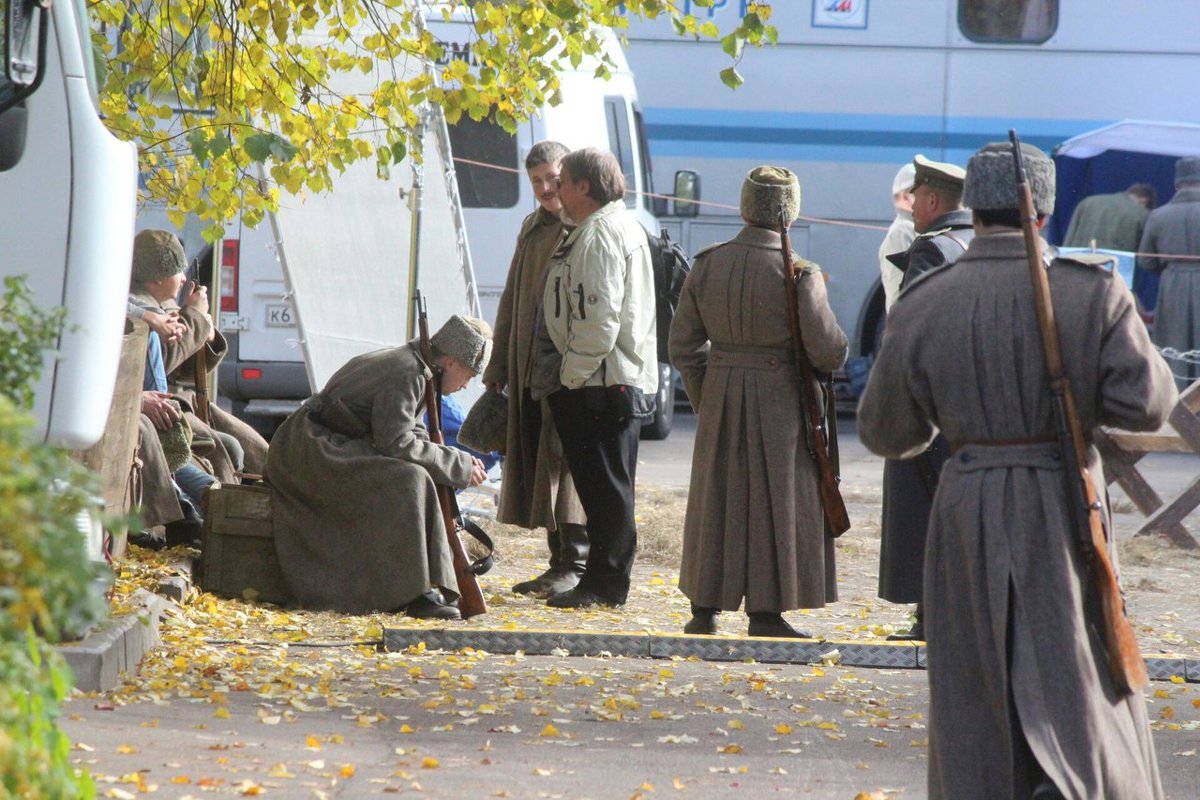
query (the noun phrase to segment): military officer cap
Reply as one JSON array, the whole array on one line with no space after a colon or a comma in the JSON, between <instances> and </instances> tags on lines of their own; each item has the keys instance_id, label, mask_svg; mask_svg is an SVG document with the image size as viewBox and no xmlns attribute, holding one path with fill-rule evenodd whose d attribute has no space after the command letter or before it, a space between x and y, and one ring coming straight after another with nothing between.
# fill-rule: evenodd
<instances>
[{"instance_id":1,"label":"military officer cap","mask_svg":"<svg viewBox=\"0 0 1200 800\"><path fill-rule=\"evenodd\" d=\"M1200 157L1183 157L1176 162L1175 169L1175 184L1178 185L1185 183L1200 182Z\"/></svg>"},{"instance_id":2,"label":"military officer cap","mask_svg":"<svg viewBox=\"0 0 1200 800\"><path fill-rule=\"evenodd\" d=\"M742 216L751 223L773 227L778 226L780 205L783 207L786 220L789 225L799 216L801 193L799 182L795 174L783 167L763 165L750 170L744 181L741 193L740 208Z\"/></svg>"},{"instance_id":3,"label":"military officer cap","mask_svg":"<svg viewBox=\"0 0 1200 800\"><path fill-rule=\"evenodd\" d=\"M914 176L910 192L914 192L920 185L928 185L934 189L944 189L957 192L962 192L966 172L959 166L949 163L933 161L918 153L913 160Z\"/></svg>"},{"instance_id":4,"label":"military officer cap","mask_svg":"<svg viewBox=\"0 0 1200 800\"><path fill-rule=\"evenodd\" d=\"M967 165L963 199L963 205L975 210L1019 209L1012 144L1006 142L988 143L973 155ZM1055 165L1042 150L1022 142L1022 159L1037 215L1053 214L1055 203Z\"/></svg>"},{"instance_id":5,"label":"military officer cap","mask_svg":"<svg viewBox=\"0 0 1200 800\"><path fill-rule=\"evenodd\" d=\"M481 373L486 367L490 358L492 347L492 331L488 323L480 319L458 315L452 315L431 338L431 345L440 353L454 358L477 374Z\"/></svg>"},{"instance_id":6,"label":"military officer cap","mask_svg":"<svg viewBox=\"0 0 1200 800\"><path fill-rule=\"evenodd\" d=\"M169 277L185 271L187 263L186 255L178 238L174 233L164 230L148 229L140 232L135 236L131 277L133 283L138 285Z\"/></svg>"}]
</instances>

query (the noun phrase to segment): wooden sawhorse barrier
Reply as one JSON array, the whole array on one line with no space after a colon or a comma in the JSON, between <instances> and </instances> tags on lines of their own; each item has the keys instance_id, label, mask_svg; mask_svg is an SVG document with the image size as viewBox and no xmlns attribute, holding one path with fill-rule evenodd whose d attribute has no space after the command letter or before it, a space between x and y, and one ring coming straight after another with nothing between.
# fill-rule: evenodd
<instances>
[{"instance_id":1,"label":"wooden sawhorse barrier","mask_svg":"<svg viewBox=\"0 0 1200 800\"><path fill-rule=\"evenodd\" d=\"M1200 504L1200 475L1171 501L1166 504L1140 473L1136 465L1147 453L1156 452L1200 453L1200 381L1184 390L1178 403L1169 416L1167 425L1155 432L1137 433L1108 428L1095 432L1095 443L1102 457L1106 479L1109 483L1116 482L1148 520L1137 530L1137 535L1156 534L1167 536L1177 545L1191 550L1200 545L1181 522Z\"/></svg>"}]
</instances>

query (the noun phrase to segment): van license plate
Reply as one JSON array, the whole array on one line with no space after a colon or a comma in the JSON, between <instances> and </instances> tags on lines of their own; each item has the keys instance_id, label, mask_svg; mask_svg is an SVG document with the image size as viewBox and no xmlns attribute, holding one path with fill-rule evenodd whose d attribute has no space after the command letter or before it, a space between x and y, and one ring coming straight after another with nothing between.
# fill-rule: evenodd
<instances>
[{"instance_id":1,"label":"van license plate","mask_svg":"<svg viewBox=\"0 0 1200 800\"><path fill-rule=\"evenodd\" d=\"M266 327L294 327L294 320L290 306L287 304L272 304L266 306Z\"/></svg>"}]
</instances>

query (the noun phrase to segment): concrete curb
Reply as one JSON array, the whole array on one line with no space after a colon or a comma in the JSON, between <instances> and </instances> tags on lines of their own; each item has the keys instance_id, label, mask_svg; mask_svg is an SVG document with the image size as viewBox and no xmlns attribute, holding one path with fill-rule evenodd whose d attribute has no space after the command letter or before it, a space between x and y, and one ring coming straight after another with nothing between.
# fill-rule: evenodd
<instances>
[{"instance_id":1,"label":"concrete curb","mask_svg":"<svg viewBox=\"0 0 1200 800\"><path fill-rule=\"evenodd\" d=\"M874 641L838 641L721 636L692 636L680 634L569 631L424 628L384 628L383 648L391 652L423 645L426 649L454 651L469 648L503 654L594 656L606 655L647 658L696 658L709 661L744 661L750 659L759 662L846 666L889 669L925 669L925 643ZM1152 680L1182 679L1200 684L1200 659L1168 654L1146 656L1148 672Z\"/></svg>"},{"instance_id":2,"label":"concrete curb","mask_svg":"<svg viewBox=\"0 0 1200 800\"><path fill-rule=\"evenodd\" d=\"M61 644L56 648L73 670L75 689L87 692L103 692L118 686L124 674L136 674L142 659L150 649L161 644L160 623L168 608L183 599L191 588L191 562L182 562L174 565L177 573L164 580L157 588L157 594L139 588L131 597L136 609L130 613L108 618L80 641Z\"/></svg>"}]
</instances>

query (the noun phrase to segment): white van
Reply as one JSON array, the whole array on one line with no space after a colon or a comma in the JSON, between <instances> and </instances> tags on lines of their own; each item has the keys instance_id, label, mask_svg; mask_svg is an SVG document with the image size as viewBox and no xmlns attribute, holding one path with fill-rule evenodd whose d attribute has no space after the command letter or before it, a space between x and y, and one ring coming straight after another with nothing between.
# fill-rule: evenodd
<instances>
[{"instance_id":1,"label":"white van","mask_svg":"<svg viewBox=\"0 0 1200 800\"><path fill-rule=\"evenodd\" d=\"M96 75L85 3L42 4L25 0L0 0L3 64L0 76L0 278L25 274L39 306L66 308L68 322L57 343L58 358L49 355L35 393L36 434L49 443L77 449L89 447L102 437L117 374L131 265L136 185L136 151L133 144L119 141L105 127L98 112Z\"/></svg>"},{"instance_id":2,"label":"white van","mask_svg":"<svg viewBox=\"0 0 1200 800\"><path fill-rule=\"evenodd\" d=\"M479 300L484 318L494 321L521 221L537 206L523 166L529 148L537 141L554 138L572 149L593 146L610 150L620 160L630 191L626 202L649 231L659 231L652 209L651 170L635 83L617 39L610 34L606 51L615 65L610 81L595 79L594 62L561 75L562 104L545 108L511 135L492 122L475 122L466 117L448 129ZM220 325L231 347L219 374L219 393L231 401L235 412L267 431L310 393L293 313L270 231L264 226L257 231L243 230L227 235L216 250L222 269L219 293ZM666 438L673 418L674 392L669 365L660 365L659 411L643 430L647 438ZM430 21L430 31L445 43L448 52L465 47L473 31L461 15L451 22Z\"/></svg>"}]
</instances>

